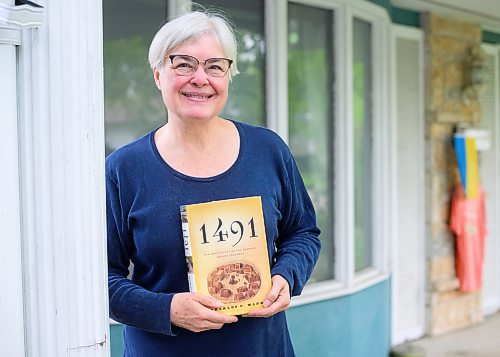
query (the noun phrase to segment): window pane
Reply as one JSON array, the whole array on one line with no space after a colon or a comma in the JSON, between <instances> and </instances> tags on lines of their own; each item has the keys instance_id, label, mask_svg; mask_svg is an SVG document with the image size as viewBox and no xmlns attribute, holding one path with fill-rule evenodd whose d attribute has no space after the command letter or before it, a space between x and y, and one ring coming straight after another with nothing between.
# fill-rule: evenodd
<instances>
[{"instance_id":1,"label":"window pane","mask_svg":"<svg viewBox=\"0 0 500 357\"><path fill-rule=\"evenodd\" d=\"M291 147L317 212L318 224L321 229L322 248L319 260L310 282L332 279L334 275L333 214L333 160L332 156L333 144L332 140L333 136L333 70L332 55L333 41L332 37L333 19L331 11L290 3L288 11L288 75L289 105L289 139Z\"/></svg>"},{"instance_id":2,"label":"window pane","mask_svg":"<svg viewBox=\"0 0 500 357\"><path fill-rule=\"evenodd\" d=\"M372 136L373 125L372 114L372 70L371 25L367 22L354 18L353 29L353 113L354 119L353 128L354 164L355 233L355 272L359 271L372 265L372 188L373 175L372 168L373 143Z\"/></svg>"},{"instance_id":3,"label":"window pane","mask_svg":"<svg viewBox=\"0 0 500 357\"><path fill-rule=\"evenodd\" d=\"M104 98L106 141L106 154L127 143L143 135L150 130L166 122L166 111L159 92L156 88L147 58L150 43L157 30L166 17L166 0L150 0L146 2L138 0L103 0L104 52Z\"/></svg>"},{"instance_id":4,"label":"window pane","mask_svg":"<svg viewBox=\"0 0 500 357\"><path fill-rule=\"evenodd\" d=\"M204 7L220 9L230 17L236 28L236 33L238 44L238 67L240 74L233 78L230 88L229 100L220 116L233 119L263 126L266 124L265 107L265 77L264 62L265 58L264 23L264 0L249 1L245 0L201 0L196 2Z\"/></svg>"}]
</instances>

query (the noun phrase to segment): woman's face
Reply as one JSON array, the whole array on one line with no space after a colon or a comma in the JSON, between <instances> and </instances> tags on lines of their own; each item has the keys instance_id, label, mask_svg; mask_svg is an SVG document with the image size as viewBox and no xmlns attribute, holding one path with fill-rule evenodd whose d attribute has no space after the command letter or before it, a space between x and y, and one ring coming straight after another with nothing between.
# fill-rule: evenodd
<instances>
[{"instance_id":1,"label":"woman's face","mask_svg":"<svg viewBox=\"0 0 500 357\"><path fill-rule=\"evenodd\" d=\"M169 121L178 119L183 120L207 120L216 117L222 110L227 100L228 95L229 73L222 77L209 77L205 72L203 66L203 62L210 58L216 58L225 57L223 49L219 42L210 35L204 35L198 39L179 46L170 54L188 55L194 57L200 61L198 68L193 74L186 76L181 76L175 73L170 60L167 55L160 70L154 69L154 76L157 87L161 90L163 99L168 111Z\"/></svg>"}]
</instances>

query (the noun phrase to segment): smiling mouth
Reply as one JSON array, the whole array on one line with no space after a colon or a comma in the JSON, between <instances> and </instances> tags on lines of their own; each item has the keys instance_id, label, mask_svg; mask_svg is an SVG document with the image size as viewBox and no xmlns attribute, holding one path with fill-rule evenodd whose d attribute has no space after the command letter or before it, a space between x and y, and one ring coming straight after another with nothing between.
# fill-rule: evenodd
<instances>
[{"instance_id":1,"label":"smiling mouth","mask_svg":"<svg viewBox=\"0 0 500 357\"><path fill-rule=\"evenodd\" d=\"M189 98L198 99L202 100L203 99L209 99L214 96L212 95L198 95L183 93L183 95Z\"/></svg>"}]
</instances>

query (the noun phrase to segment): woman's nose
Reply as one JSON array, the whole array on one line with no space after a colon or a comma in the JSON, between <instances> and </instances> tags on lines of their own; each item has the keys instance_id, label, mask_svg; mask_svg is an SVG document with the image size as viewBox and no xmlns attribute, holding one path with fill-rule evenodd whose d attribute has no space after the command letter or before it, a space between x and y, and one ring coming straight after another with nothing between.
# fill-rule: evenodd
<instances>
[{"instance_id":1,"label":"woman's nose","mask_svg":"<svg viewBox=\"0 0 500 357\"><path fill-rule=\"evenodd\" d=\"M193 74L190 83L191 83L199 87L208 84L208 76L203 67L201 64Z\"/></svg>"}]
</instances>

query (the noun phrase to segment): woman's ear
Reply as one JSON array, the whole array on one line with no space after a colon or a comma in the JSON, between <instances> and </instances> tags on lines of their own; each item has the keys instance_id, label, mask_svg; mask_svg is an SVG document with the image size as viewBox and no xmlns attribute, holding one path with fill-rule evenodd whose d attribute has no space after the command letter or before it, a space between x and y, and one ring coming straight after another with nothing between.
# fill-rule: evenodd
<instances>
[{"instance_id":1,"label":"woman's ear","mask_svg":"<svg viewBox=\"0 0 500 357\"><path fill-rule=\"evenodd\" d=\"M160 72L156 67L153 70L153 74L156 86L160 91L161 89Z\"/></svg>"}]
</instances>

